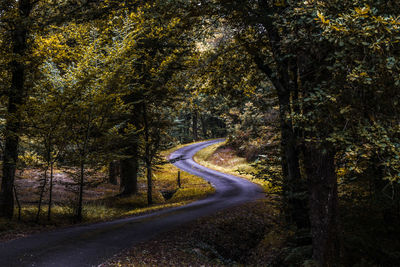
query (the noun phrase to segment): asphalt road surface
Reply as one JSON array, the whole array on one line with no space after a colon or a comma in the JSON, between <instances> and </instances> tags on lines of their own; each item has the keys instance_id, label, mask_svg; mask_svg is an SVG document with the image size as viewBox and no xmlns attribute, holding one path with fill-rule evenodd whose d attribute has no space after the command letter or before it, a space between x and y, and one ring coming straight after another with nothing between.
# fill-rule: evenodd
<instances>
[{"instance_id":1,"label":"asphalt road surface","mask_svg":"<svg viewBox=\"0 0 400 267\"><path fill-rule=\"evenodd\" d=\"M66 266L70 267L77 266L97 266L115 254L140 242L148 240L160 233L173 229L178 226L203 216L211 214L219 210L263 197L262 189L249 181L200 166L192 160L193 155L198 151L208 146L223 141L219 139L195 144L184 147L171 154L170 159L178 159L173 164L185 171L201 177L209 181L216 189L216 193L206 198L181 207L168 209L141 216L126 218L108 222L66 228L49 232L45 232L8 242L0 243L0 267L17 266Z\"/></svg>"}]
</instances>

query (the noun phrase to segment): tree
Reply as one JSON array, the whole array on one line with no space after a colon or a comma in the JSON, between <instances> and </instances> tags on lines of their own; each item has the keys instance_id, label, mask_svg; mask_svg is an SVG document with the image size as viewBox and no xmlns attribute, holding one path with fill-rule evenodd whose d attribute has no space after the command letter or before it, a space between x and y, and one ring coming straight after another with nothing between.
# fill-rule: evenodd
<instances>
[{"instance_id":1,"label":"tree","mask_svg":"<svg viewBox=\"0 0 400 267\"><path fill-rule=\"evenodd\" d=\"M297 211L307 210L307 203L298 197L305 188L305 179L300 178L300 165L304 168L308 186L310 219L313 244L313 258L319 266L336 266L339 260L339 235L337 180L336 174L340 155L365 152L373 146L384 159L387 173L392 173L385 179L394 179L393 174L397 174L396 156L397 130L392 127L394 121L399 120L388 115L398 113L393 91L396 87L396 66L397 49L392 47L398 32L398 26L394 15L381 15L391 7L394 13L399 10L396 4L377 1L371 2L369 7L358 1L330 1L323 2L311 1L262 1L242 2L222 1L224 19L230 18L226 24L235 29L236 38L253 58L254 62L272 83L276 90L279 102L280 112L284 174L287 178L284 188L293 218L299 227L307 225L307 221ZM379 142L382 146L370 144L363 148L359 140L359 135L367 137L362 142L376 140L378 135L387 137L386 141ZM371 156L377 153L366 153ZM353 97L349 97L350 91Z\"/></svg>"},{"instance_id":2,"label":"tree","mask_svg":"<svg viewBox=\"0 0 400 267\"><path fill-rule=\"evenodd\" d=\"M337 186L334 159L336 152L334 148L329 142L325 142L326 135L331 128L331 124L322 124L328 120L314 121L308 121L309 125L299 125L295 119L297 114L312 112L316 106L306 104L302 106L300 97L313 94L313 86L323 80L328 79L325 62L326 56L324 42L313 39L309 40L310 34L315 34L319 31L311 14L307 13L301 21L297 12L302 9L303 2L273 1L255 1L249 2L229 1L221 1L218 16L223 15L224 19L223 26L233 29L231 36L236 39L237 45L244 48L247 54L251 56L255 65L265 75L275 88L279 103L282 153L282 168L284 177L283 190L287 205L287 214L296 224L298 229L307 228L309 224L308 213L308 202L307 195L311 196L310 218L313 237L314 259L321 264L333 264L337 259L336 254L339 250L336 245L335 237L338 233L337 228ZM304 38L296 38L298 27L304 24L305 30L312 29L304 34ZM300 160L307 171L307 181L301 176L300 167ZM330 219L320 225L316 213ZM324 160L315 162L311 155ZM317 127L323 125L323 131L317 131ZM309 57L317 51L317 57ZM325 172L315 173L316 170L325 170ZM307 192L306 183L311 185ZM299 157L301 151L304 157ZM321 184L328 185L321 188ZM300 42L303 47L297 46ZM332 241L325 243L326 239ZM310 87L305 87L305 82ZM322 116L318 118L328 118Z\"/></svg>"},{"instance_id":3,"label":"tree","mask_svg":"<svg viewBox=\"0 0 400 267\"><path fill-rule=\"evenodd\" d=\"M10 71L5 73L7 88L5 94L7 98L7 112L6 123L4 134L5 137L3 155L3 169L2 184L0 194L0 217L12 218L14 206L13 199L13 188L18 151L19 141L21 133L21 108L25 102L34 78L35 66L39 65L33 56L31 44L32 37L47 29L51 25L58 25L72 20L85 21L103 16L106 12L118 8L120 4L111 1L102 3L98 5L97 1L86 1L78 3L67 1L54 2L50 3L44 1L22 0L17 1L11 0L1 2L0 24L2 43L9 43L2 52L2 61L10 66Z\"/></svg>"},{"instance_id":4,"label":"tree","mask_svg":"<svg viewBox=\"0 0 400 267\"><path fill-rule=\"evenodd\" d=\"M105 79L109 86L117 87L119 91L124 93L124 104L130 107L130 112L126 114L124 125L130 125L141 132L133 140L125 159L121 163L123 185L135 184L130 182L135 179L138 168L139 155L142 155L147 170L148 188L148 202L152 204L152 163L160 147L161 139L165 138L161 134L168 125L162 111L173 106L179 93L174 86L175 75L178 71L183 69L194 43L184 35L188 22L169 12L172 3L161 3L156 2L140 5L126 17L121 18L122 23L114 29L115 38L107 58L111 70L105 73ZM143 147L143 154L139 153L139 147ZM127 176L133 177L133 179L123 179ZM131 193L136 190L127 190Z\"/></svg>"},{"instance_id":5,"label":"tree","mask_svg":"<svg viewBox=\"0 0 400 267\"><path fill-rule=\"evenodd\" d=\"M23 0L16 3L12 3L8 2L4 3L3 12L0 14L1 18L1 24L4 24L4 21L12 18L14 21L12 28L9 32L5 33L11 42L12 52L16 57L10 60L11 76L9 87L7 91L8 101L7 113L8 113L5 132L5 141L3 155L3 172L1 189L0 194L0 217L13 218L14 202L13 190L15 174L15 169L18 156L19 133L21 125L21 119L18 107L24 104L26 67L24 62L28 47L27 43L28 35L28 29L25 20L29 17L33 7L31 1L27 0ZM16 17L12 17L13 12Z\"/></svg>"}]
</instances>

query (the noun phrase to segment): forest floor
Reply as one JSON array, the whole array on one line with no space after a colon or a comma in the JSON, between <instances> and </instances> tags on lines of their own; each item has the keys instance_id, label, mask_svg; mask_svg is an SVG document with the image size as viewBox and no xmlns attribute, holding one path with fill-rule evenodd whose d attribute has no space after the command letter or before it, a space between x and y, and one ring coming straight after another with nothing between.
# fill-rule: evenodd
<instances>
[{"instance_id":1,"label":"forest floor","mask_svg":"<svg viewBox=\"0 0 400 267\"><path fill-rule=\"evenodd\" d=\"M263 199L218 212L211 216L204 217L170 232L161 235L150 241L141 243L119 254L100 266L104 267L110 266L225 266L246 265L257 266L267 266L272 265L280 253L280 249L285 243L284 229L276 233L276 220L279 216L274 208L269 204L272 199Z\"/></svg>"},{"instance_id":2,"label":"forest floor","mask_svg":"<svg viewBox=\"0 0 400 267\"><path fill-rule=\"evenodd\" d=\"M146 181L144 177L139 177L139 194L128 198L115 197L119 192L119 185L114 185L107 182L106 172L96 172L96 175L91 175L88 179L91 183L99 184L95 187L89 187L85 189L84 198L83 223L89 223L112 220L118 218L141 214L172 207L180 206L205 197L215 191L209 183L198 177L185 172L181 172L181 188L178 187L177 180L178 168L167 162L154 172L154 184L153 195L154 205L147 206ZM74 224L74 208L77 195L73 185L74 181L69 174L71 170L57 169L54 174L53 199L52 216L51 221L47 221L48 195L48 185L45 189L39 221L35 221L38 208L39 192L42 182L43 173L37 169L27 169L17 173L16 186L18 199L21 205L21 216L20 221L16 218L11 221L0 220L0 242L6 241L27 236L36 233ZM161 153L165 157L181 146L179 146ZM18 217L18 208L15 213Z\"/></svg>"}]
</instances>

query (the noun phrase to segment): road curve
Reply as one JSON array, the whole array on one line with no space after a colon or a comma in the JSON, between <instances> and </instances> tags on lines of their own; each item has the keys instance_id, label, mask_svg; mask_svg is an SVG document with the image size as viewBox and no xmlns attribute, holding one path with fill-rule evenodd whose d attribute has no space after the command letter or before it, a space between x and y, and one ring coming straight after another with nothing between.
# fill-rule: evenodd
<instances>
[{"instance_id":1,"label":"road curve","mask_svg":"<svg viewBox=\"0 0 400 267\"><path fill-rule=\"evenodd\" d=\"M72 227L36 234L28 237L6 242L0 244L0 266L70 266L96 266L117 253L140 242L148 240L158 234L172 229L182 224L203 216L211 214L221 209L254 200L263 196L262 189L258 186L246 180L230 175L221 173L204 167L194 162L192 158L196 152L208 146L223 141L219 139L195 144L184 147L172 153L169 159L181 159L173 164L183 170L208 180L216 189L216 193L206 198L181 207L168 209L140 216L115 220L115 221Z\"/></svg>"}]
</instances>

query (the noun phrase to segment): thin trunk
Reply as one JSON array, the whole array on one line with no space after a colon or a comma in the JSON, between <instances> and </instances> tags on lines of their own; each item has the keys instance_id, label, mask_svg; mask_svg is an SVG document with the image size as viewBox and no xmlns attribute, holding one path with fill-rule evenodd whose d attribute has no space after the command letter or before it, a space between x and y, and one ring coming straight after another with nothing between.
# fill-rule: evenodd
<instances>
[{"instance_id":1,"label":"thin trunk","mask_svg":"<svg viewBox=\"0 0 400 267\"><path fill-rule=\"evenodd\" d=\"M151 162L146 162L147 178L147 195L148 205L152 205L153 204L152 193L152 166Z\"/></svg>"},{"instance_id":2,"label":"thin trunk","mask_svg":"<svg viewBox=\"0 0 400 267\"><path fill-rule=\"evenodd\" d=\"M179 169L178 171L177 180L178 188L181 188L181 173Z\"/></svg>"},{"instance_id":3,"label":"thin trunk","mask_svg":"<svg viewBox=\"0 0 400 267\"><path fill-rule=\"evenodd\" d=\"M117 162L115 161L111 161L109 164L109 183L115 185L117 184Z\"/></svg>"},{"instance_id":4,"label":"thin trunk","mask_svg":"<svg viewBox=\"0 0 400 267\"><path fill-rule=\"evenodd\" d=\"M83 196L84 178L84 171L85 166L83 158L83 155L82 158L80 161L80 170L79 189L78 204L77 209L76 220L77 222L81 222L82 220L82 212Z\"/></svg>"},{"instance_id":5,"label":"thin trunk","mask_svg":"<svg viewBox=\"0 0 400 267\"><path fill-rule=\"evenodd\" d=\"M127 179L128 175L126 175L126 171L124 170L128 170L132 169L124 166L125 164L124 159L121 159L119 163L120 165L120 172L121 170L120 177L120 194L123 195L126 186L124 185L127 183Z\"/></svg>"},{"instance_id":6,"label":"thin trunk","mask_svg":"<svg viewBox=\"0 0 400 267\"><path fill-rule=\"evenodd\" d=\"M190 138L190 128L191 120L191 116L190 114L186 114L185 119L183 131L184 135L185 140L186 139Z\"/></svg>"},{"instance_id":7,"label":"thin trunk","mask_svg":"<svg viewBox=\"0 0 400 267\"><path fill-rule=\"evenodd\" d=\"M310 217L313 247L313 258L317 265L324 267L338 266L340 246L339 237L338 210L337 178L335 170L334 153L330 152L326 149L321 148L317 148L312 145L308 145L305 149L305 168L309 183L310 199Z\"/></svg>"},{"instance_id":8,"label":"thin trunk","mask_svg":"<svg viewBox=\"0 0 400 267\"><path fill-rule=\"evenodd\" d=\"M206 139L207 139L208 135L207 137L207 131L205 119L203 115L200 116L202 130L203 138Z\"/></svg>"},{"instance_id":9,"label":"thin trunk","mask_svg":"<svg viewBox=\"0 0 400 267\"><path fill-rule=\"evenodd\" d=\"M48 211L47 218L49 222L51 220L51 216L52 200L53 184L53 180L54 172L53 174L54 168L54 162L52 162L50 168L50 176L49 193Z\"/></svg>"},{"instance_id":10,"label":"thin trunk","mask_svg":"<svg viewBox=\"0 0 400 267\"><path fill-rule=\"evenodd\" d=\"M10 62L11 80L11 85L7 93L8 97L8 102L5 132L5 144L3 154L3 162L2 179L0 195L0 217L12 218L14 210L14 199L13 192L16 164L18 157L19 138L21 122L21 115L19 111L19 106L23 104L25 92L24 88L25 74L25 57L27 46L27 40L28 32L26 20L30 13L32 8L30 0L20 0L18 3L18 18L15 19L15 25L12 31L11 38L11 43L13 47L14 60Z\"/></svg>"},{"instance_id":11,"label":"thin trunk","mask_svg":"<svg viewBox=\"0 0 400 267\"><path fill-rule=\"evenodd\" d=\"M21 206L18 196L16 188L14 183L13 189L14 187L14 191L15 199L17 203L18 209L18 221L22 220L21 219Z\"/></svg>"},{"instance_id":12,"label":"thin trunk","mask_svg":"<svg viewBox=\"0 0 400 267\"><path fill-rule=\"evenodd\" d=\"M195 108L192 113L192 125L193 137L194 141L197 141L198 139L198 112Z\"/></svg>"},{"instance_id":13,"label":"thin trunk","mask_svg":"<svg viewBox=\"0 0 400 267\"><path fill-rule=\"evenodd\" d=\"M120 160L120 166L121 174L120 172L121 180L121 195L128 196L132 195L133 194L137 194L138 192L137 176L139 168L138 155L138 145L134 144L131 148L130 152L132 157Z\"/></svg>"},{"instance_id":14,"label":"thin trunk","mask_svg":"<svg viewBox=\"0 0 400 267\"><path fill-rule=\"evenodd\" d=\"M147 195L148 205L152 205L153 204L152 195L152 168L150 151L149 128L147 114L146 104L144 102L143 105L143 120L144 124L145 144L145 159L147 178Z\"/></svg>"},{"instance_id":15,"label":"thin trunk","mask_svg":"<svg viewBox=\"0 0 400 267\"><path fill-rule=\"evenodd\" d=\"M85 172L85 167L86 159L88 151L88 144L91 130L92 114L92 106L90 106L88 119L86 123L86 132L84 138L84 142L79 154L80 154L80 169L79 190L78 201L76 219L77 222L81 222L83 217L82 215L83 203L84 180Z\"/></svg>"},{"instance_id":16,"label":"thin trunk","mask_svg":"<svg viewBox=\"0 0 400 267\"><path fill-rule=\"evenodd\" d=\"M47 185L47 178L48 166L47 164L45 171L44 170L44 175L43 184L40 189L40 193L38 205L38 208L36 216L36 222L39 222L41 209L43 197L46 185Z\"/></svg>"}]
</instances>

